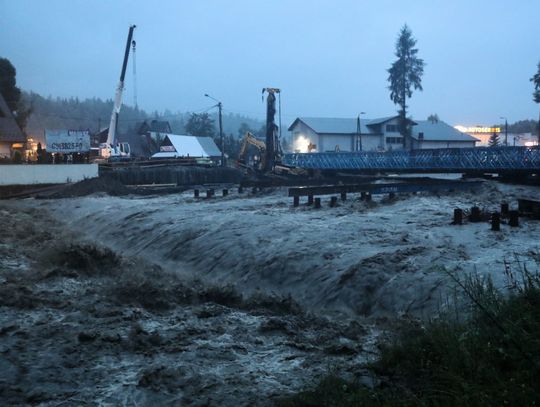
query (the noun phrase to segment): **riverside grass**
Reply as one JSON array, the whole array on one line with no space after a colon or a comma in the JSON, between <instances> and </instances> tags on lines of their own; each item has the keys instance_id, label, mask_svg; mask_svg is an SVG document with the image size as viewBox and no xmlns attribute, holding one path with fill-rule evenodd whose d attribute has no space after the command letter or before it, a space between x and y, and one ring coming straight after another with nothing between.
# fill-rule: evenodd
<instances>
[{"instance_id":1,"label":"riverside grass","mask_svg":"<svg viewBox=\"0 0 540 407\"><path fill-rule=\"evenodd\" d=\"M366 367L376 376L376 385L371 387L344 380L335 374L325 378L313 389L304 391L288 398L280 400L277 404L282 407L337 406L479 406L507 405L527 406L540 404L540 294L540 277L537 271L531 274L524 263L519 263L518 273L507 271L509 285L505 294L494 287L490 279L471 276L461 280L453 273L448 273L465 295L470 312L464 311L462 307L426 323L408 322L401 326L391 340L382 345L380 359Z\"/></svg>"}]
</instances>

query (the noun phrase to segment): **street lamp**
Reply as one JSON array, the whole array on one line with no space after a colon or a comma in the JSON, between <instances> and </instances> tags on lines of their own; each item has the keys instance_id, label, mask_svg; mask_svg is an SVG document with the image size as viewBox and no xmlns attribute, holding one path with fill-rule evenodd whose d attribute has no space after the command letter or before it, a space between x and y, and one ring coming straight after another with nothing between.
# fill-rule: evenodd
<instances>
[{"instance_id":1,"label":"street lamp","mask_svg":"<svg viewBox=\"0 0 540 407\"><path fill-rule=\"evenodd\" d=\"M221 152L221 166L225 166L224 147L223 131L222 126L222 105L221 101L218 100L208 94L204 94L204 96L209 98L217 102L217 105L214 107L218 107L219 116L219 132L220 136Z\"/></svg>"},{"instance_id":2,"label":"street lamp","mask_svg":"<svg viewBox=\"0 0 540 407\"><path fill-rule=\"evenodd\" d=\"M508 146L508 127L507 118L505 117L500 117L500 119L504 119L505 121L505 146Z\"/></svg>"},{"instance_id":3,"label":"street lamp","mask_svg":"<svg viewBox=\"0 0 540 407\"><path fill-rule=\"evenodd\" d=\"M361 123L360 116L367 113L363 112L360 112L357 117L357 134L356 149L358 151L362 151L362 147L361 130Z\"/></svg>"}]
</instances>

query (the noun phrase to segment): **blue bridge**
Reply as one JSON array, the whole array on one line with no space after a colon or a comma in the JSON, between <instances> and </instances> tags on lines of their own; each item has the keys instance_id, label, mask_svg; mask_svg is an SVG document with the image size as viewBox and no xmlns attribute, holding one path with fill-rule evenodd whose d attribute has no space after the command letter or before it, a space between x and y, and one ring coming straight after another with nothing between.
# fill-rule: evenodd
<instances>
[{"instance_id":1,"label":"blue bridge","mask_svg":"<svg viewBox=\"0 0 540 407\"><path fill-rule=\"evenodd\" d=\"M433 149L405 151L373 152L344 152L302 153L286 154L283 158L283 164L308 169L345 170L351 170L371 172L468 172L496 173L540 173L540 147L478 147L476 148Z\"/></svg>"}]
</instances>

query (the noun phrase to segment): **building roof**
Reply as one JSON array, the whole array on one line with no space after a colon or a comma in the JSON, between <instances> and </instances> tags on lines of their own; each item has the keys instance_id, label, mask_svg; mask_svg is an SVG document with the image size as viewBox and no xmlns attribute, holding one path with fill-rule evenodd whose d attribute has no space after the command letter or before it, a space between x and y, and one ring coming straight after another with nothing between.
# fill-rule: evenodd
<instances>
[{"instance_id":1,"label":"building roof","mask_svg":"<svg viewBox=\"0 0 540 407\"><path fill-rule=\"evenodd\" d=\"M442 121L433 122L433 121L422 120L418 121L416 125L412 127L412 137L418 140L420 132L424 134L424 140L429 141L479 141L476 138L457 130L453 127Z\"/></svg>"},{"instance_id":2,"label":"building roof","mask_svg":"<svg viewBox=\"0 0 540 407\"><path fill-rule=\"evenodd\" d=\"M146 120L136 126L138 130L138 134L144 134L149 131L151 132L166 133L171 133L172 130L168 121L160 121L153 119L149 124Z\"/></svg>"},{"instance_id":3,"label":"building roof","mask_svg":"<svg viewBox=\"0 0 540 407\"><path fill-rule=\"evenodd\" d=\"M17 124L12 113L9 108L5 100L0 93L0 141L9 142L26 142L26 138Z\"/></svg>"},{"instance_id":4,"label":"building roof","mask_svg":"<svg viewBox=\"0 0 540 407\"><path fill-rule=\"evenodd\" d=\"M288 130L291 131L298 121L302 122L317 133L328 134L356 134L357 132L358 118L336 118L314 117L299 117L289 126ZM370 119L361 117L360 120L362 134L380 134L378 129L375 127L397 118L399 116L390 116L382 118ZM413 125L417 122L410 121Z\"/></svg>"},{"instance_id":5,"label":"building roof","mask_svg":"<svg viewBox=\"0 0 540 407\"><path fill-rule=\"evenodd\" d=\"M160 148L160 152L153 155L152 158L172 158L184 156L195 157L216 157L221 156L221 152L211 137L202 137L183 135L166 134L166 136ZM171 151L163 151L165 146L172 146Z\"/></svg>"},{"instance_id":6,"label":"building roof","mask_svg":"<svg viewBox=\"0 0 540 407\"><path fill-rule=\"evenodd\" d=\"M288 130L291 131L297 122L300 121L309 127L314 131L318 133L331 134L353 134L357 133L357 128L358 118L340 118L308 117L299 117L290 125ZM367 127L371 123L371 119L360 118L361 128L361 133L368 134L373 132L373 130Z\"/></svg>"}]
</instances>

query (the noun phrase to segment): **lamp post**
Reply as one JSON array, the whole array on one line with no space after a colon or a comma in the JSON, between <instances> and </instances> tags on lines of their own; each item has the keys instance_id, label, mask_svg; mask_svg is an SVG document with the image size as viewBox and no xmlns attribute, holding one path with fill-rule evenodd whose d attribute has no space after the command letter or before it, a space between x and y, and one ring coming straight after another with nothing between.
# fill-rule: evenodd
<instances>
[{"instance_id":1,"label":"lamp post","mask_svg":"<svg viewBox=\"0 0 540 407\"><path fill-rule=\"evenodd\" d=\"M363 150L362 146L361 131L361 115L365 114L365 112L360 112L357 117L357 136L358 138L355 146L357 151L361 151Z\"/></svg>"},{"instance_id":2,"label":"lamp post","mask_svg":"<svg viewBox=\"0 0 540 407\"><path fill-rule=\"evenodd\" d=\"M505 117L500 117L500 119L504 119L505 121L505 146L508 146L508 127L507 118Z\"/></svg>"},{"instance_id":3,"label":"lamp post","mask_svg":"<svg viewBox=\"0 0 540 407\"><path fill-rule=\"evenodd\" d=\"M220 140L221 148L221 167L225 166L224 147L223 131L222 126L222 103L208 94L203 95L217 102L217 105L214 107L218 107L219 129Z\"/></svg>"}]
</instances>

